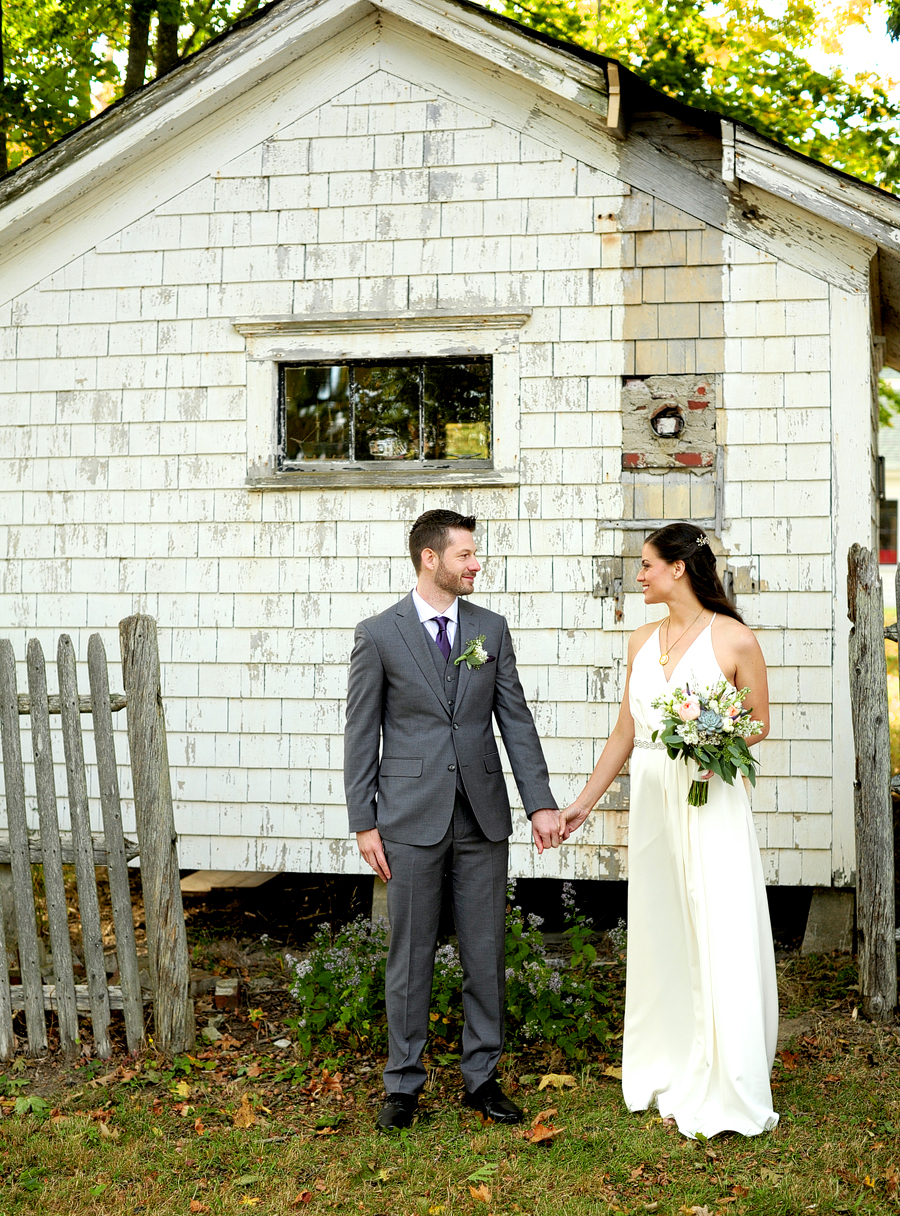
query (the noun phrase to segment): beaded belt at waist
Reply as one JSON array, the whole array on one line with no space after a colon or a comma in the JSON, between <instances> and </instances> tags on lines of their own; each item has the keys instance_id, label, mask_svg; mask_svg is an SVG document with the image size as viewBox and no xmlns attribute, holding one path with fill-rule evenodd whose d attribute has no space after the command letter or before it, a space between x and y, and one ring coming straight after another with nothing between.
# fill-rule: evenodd
<instances>
[{"instance_id":1,"label":"beaded belt at waist","mask_svg":"<svg viewBox=\"0 0 900 1216\"><path fill-rule=\"evenodd\" d=\"M665 744L641 738L634 737L633 742L634 746L640 748L659 750L666 750Z\"/></svg>"}]
</instances>

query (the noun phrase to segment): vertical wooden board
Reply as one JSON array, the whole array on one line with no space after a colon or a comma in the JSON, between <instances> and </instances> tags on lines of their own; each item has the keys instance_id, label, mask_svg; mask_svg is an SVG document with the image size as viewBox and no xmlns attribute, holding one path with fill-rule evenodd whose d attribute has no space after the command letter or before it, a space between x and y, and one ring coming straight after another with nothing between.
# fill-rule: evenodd
<instances>
[{"instance_id":1,"label":"vertical wooden board","mask_svg":"<svg viewBox=\"0 0 900 1216\"><path fill-rule=\"evenodd\" d=\"M193 1006L190 997L190 970L182 903L164 717L161 694L156 622L149 616L135 615L120 622L120 638L128 719L128 731L141 862L141 872L154 992L156 1047L166 1054L187 1050L194 1042Z\"/></svg>"},{"instance_id":2,"label":"vertical wooden board","mask_svg":"<svg viewBox=\"0 0 900 1216\"><path fill-rule=\"evenodd\" d=\"M100 634L90 636L88 647L88 666L91 690L94 737L107 857L108 871L128 1047L130 1052L137 1052L142 1047L144 1039L143 1012L129 882L121 814L120 794L109 694L107 657Z\"/></svg>"},{"instance_id":3,"label":"vertical wooden board","mask_svg":"<svg viewBox=\"0 0 900 1216\"><path fill-rule=\"evenodd\" d=\"M897 1002L897 973L895 932L893 822L890 792L891 775L883 612L883 592L876 554L854 543L848 556L848 589L849 615L853 625L849 639L850 687L856 762L855 798L857 870L857 910L861 1004L865 1016L881 1021L891 1019Z\"/></svg>"},{"instance_id":4,"label":"vertical wooden board","mask_svg":"<svg viewBox=\"0 0 900 1216\"><path fill-rule=\"evenodd\" d=\"M31 701L32 746L33 751L45 889L53 963L61 1046L64 1053L70 1056L77 1053L79 1040L77 1014L57 811L55 781L53 769L46 676L44 657L39 641L34 637L28 642L27 655L28 682Z\"/></svg>"},{"instance_id":5,"label":"vertical wooden board","mask_svg":"<svg viewBox=\"0 0 900 1216\"><path fill-rule=\"evenodd\" d=\"M59 637L57 653L60 707L69 799L69 805L85 965L95 1051L100 1058L108 1059L112 1051L109 1034L110 1014L89 810L74 648L68 634Z\"/></svg>"},{"instance_id":6,"label":"vertical wooden board","mask_svg":"<svg viewBox=\"0 0 900 1216\"><path fill-rule=\"evenodd\" d=\"M28 834L14 653L9 639L0 639L0 724L7 817L16 905L19 962L22 981L29 1055L43 1055L47 1050L47 1038L37 929L33 893L31 860Z\"/></svg>"},{"instance_id":7,"label":"vertical wooden board","mask_svg":"<svg viewBox=\"0 0 900 1216\"><path fill-rule=\"evenodd\" d=\"M839 605L840 592L846 571L845 556L855 541L873 542L871 476L873 447L870 318L869 292L853 293L832 286L829 291L831 367L831 538L835 603L832 651L832 872L834 886L853 885L859 865L855 856L855 800L853 783L854 745L852 725L852 695L848 685L849 624Z\"/></svg>"},{"instance_id":8,"label":"vertical wooden board","mask_svg":"<svg viewBox=\"0 0 900 1216\"><path fill-rule=\"evenodd\" d=\"M11 1059L15 1053L15 1037L13 1032L11 998L9 979L9 957L7 951L5 930L2 917L0 917L0 1059L7 1060Z\"/></svg>"}]
</instances>

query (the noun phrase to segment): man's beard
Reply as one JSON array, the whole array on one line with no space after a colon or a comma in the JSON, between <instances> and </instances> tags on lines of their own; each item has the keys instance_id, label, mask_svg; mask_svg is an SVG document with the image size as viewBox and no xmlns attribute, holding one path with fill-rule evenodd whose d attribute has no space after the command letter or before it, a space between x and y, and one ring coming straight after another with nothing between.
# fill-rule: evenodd
<instances>
[{"instance_id":1,"label":"man's beard","mask_svg":"<svg viewBox=\"0 0 900 1216\"><path fill-rule=\"evenodd\" d=\"M474 589L474 582L464 581L462 576L454 574L447 569L440 557L433 578L435 586L448 593L457 596L465 596L472 593Z\"/></svg>"}]
</instances>

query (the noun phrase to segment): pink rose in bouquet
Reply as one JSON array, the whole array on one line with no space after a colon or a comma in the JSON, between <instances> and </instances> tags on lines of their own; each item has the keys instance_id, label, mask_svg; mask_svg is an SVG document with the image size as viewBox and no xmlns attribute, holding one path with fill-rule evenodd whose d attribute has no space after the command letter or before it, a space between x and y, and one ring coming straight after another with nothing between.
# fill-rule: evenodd
<instances>
[{"instance_id":1,"label":"pink rose in bouquet","mask_svg":"<svg viewBox=\"0 0 900 1216\"><path fill-rule=\"evenodd\" d=\"M700 703L694 698L688 698L676 707L679 716L683 722L693 721L699 718L701 711Z\"/></svg>"}]
</instances>

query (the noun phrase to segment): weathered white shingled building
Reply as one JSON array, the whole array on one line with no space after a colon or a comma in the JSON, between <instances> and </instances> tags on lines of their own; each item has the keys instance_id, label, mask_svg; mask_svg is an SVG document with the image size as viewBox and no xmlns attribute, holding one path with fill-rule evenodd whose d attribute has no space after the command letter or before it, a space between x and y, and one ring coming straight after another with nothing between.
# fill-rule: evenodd
<instances>
[{"instance_id":1,"label":"weathered white shingled building","mask_svg":"<svg viewBox=\"0 0 900 1216\"><path fill-rule=\"evenodd\" d=\"M650 90L613 62L540 36L462 0L281 0L0 181L0 536L3 546L0 629L23 659L26 639L70 630L80 659L98 629L115 655L117 621L135 610L158 617L182 864L190 867L352 872L363 869L348 837L341 782L342 704L353 625L409 590L408 525L422 510L445 504L479 514L485 565L477 598L511 619L522 674L561 801L580 788L607 734L622 688L626 635L644 616L632 578L642 535L665 519L692 517L713 531L724 573L770 661L775 724L753 805L769 882L838 886L853 881L852 744L847 690L845 576L848 545L873 542L874 383L883 361L900 368L900 201L710 114L688 109ZM574 845L536 860L520 816L512 859L516 874L618 877L627 874L627 777Z\"/></svg>"}]
</instances>

